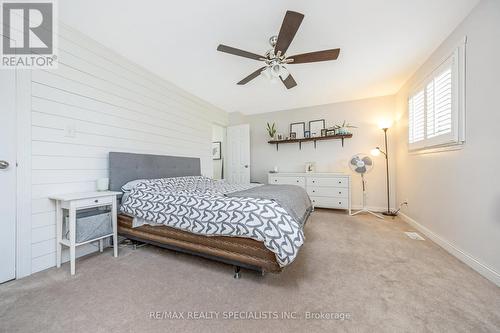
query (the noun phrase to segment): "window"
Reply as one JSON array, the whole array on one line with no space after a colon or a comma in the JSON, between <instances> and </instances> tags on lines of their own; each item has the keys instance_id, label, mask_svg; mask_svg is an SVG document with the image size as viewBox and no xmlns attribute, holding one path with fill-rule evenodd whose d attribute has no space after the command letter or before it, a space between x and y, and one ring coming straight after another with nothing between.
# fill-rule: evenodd
<instances>
[{"instance_id":1,"label":"window","mask_svg":"<svg viewBox=\"0 0 500 333\"><path fill-rule=\"evenodd\" d=\"M456 49L454 53L442 62L426 79L413 89L408 101L409 150L417 150L454 145L464 143L464 91L464 66L465 44Z\"/></svg>"}]
</instances>

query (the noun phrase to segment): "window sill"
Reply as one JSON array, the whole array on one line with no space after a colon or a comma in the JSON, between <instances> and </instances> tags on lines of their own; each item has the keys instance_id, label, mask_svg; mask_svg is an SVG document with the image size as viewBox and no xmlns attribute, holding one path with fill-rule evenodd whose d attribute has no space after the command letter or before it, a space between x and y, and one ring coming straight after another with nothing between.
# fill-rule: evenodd
<instances>
[{"instance_id":1,"label":"window sill","mask_svg":"<svg viewBox=\"0 0 500 333\"><path fill-rule=\"evenodd\" d=\"M408 150L409 155L417 155L428 154L444 152L449 151L454 151L463 149L465 145L465 142L459 142L461 143L456 143L447 145L428 147L421 148L412 150Z\"/></svg>"}]
</instances>

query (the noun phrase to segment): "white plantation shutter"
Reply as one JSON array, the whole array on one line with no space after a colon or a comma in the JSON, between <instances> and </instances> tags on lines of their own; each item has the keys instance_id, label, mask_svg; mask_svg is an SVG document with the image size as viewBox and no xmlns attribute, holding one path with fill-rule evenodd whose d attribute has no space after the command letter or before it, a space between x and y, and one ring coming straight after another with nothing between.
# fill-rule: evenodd
<instances>
[{"instance_id":1,"label":"white plantation shutter","mask_svg":"<svg viewBox=\"0 0 500 333\"><path fill-rule=\"evenodd\" d=\"M463 92L464 82L462 81L465 73L459 73L460 68L458 64L459 58L459 49L458 49L423 81L410 96L408 100L409 140L409 148L412 150L454 144L458 144L463 142L464 123L463 104L461 100Z\"/></svg>"},{"instance_id":2,"label":"white plantation shutter","mask_svg":"<svg viewBox=\"0 0 500 333\"><path fill-rule=\"evenodd\" d=\"M415 143L424 140L425 136L425 99L425 95L423 90L416 93L414 96L410 98L409 105L409 116L410 120L409 133L409 143Z\"/></svg>"},{"instance_id":3,"label":"white plantation shutter","mask_svg":"<svg viewBox=\"0 0 500 333\"><path fill-rule=\"evenodd\" d=\"M427 91L427 117L426 121L427 125L427 137L430 138L451 133L452 129L452 78L451 67L447 67L446 70L431 80L426 89Z\"/></svg>"}]
</instances>

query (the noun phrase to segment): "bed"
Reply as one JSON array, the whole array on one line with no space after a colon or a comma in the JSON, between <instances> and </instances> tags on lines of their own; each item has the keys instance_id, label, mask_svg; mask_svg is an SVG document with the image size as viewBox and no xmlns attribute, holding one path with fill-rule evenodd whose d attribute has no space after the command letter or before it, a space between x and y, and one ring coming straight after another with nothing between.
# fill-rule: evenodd
<instances>
[{"instance_id":1,"label":"bed","mask_svg":"<svg viewBox=\"0 0 500 333\"><path fill-rule=\"evenodd\" d=\"M110 170L110 190L125 191L121 201L121 212L118 216L118 233L124 237L178 251L196 255L234 265L237 271L242 267L262 272L270 272L277 273L294 261L304 240L303 227L311 210L309 198L305 199L299 189L282 188L281 193L275 193L280 188L251 185L232 185L201 176L200 160L196 158L110 152L109 156ZM293 191L303 201L287 203ZM301 206L302 202L305 208L300 215L295 214L294 206ZM271 199L279 196L283 199L277 200Z\"/></svg>"}]
</instances>

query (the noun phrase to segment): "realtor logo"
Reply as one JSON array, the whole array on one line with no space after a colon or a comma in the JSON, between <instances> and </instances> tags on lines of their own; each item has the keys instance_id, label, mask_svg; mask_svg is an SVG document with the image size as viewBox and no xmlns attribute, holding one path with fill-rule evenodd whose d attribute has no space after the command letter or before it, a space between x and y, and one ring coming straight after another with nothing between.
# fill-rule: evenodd
<instances>
[{"instance_id":1,"label":"realtor logo","mask_svg":"<svg viewBox=\"0 0 500 333\"><path fill-rule=\"evenodd\" d=\"M54 14L54 1L32 2L2 2L2 51L1 68L55 68L57 56L54 54L56 37L55 30L56 24Z\"/></svg>"}]
</instances>

